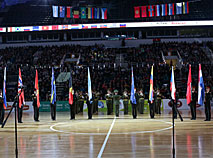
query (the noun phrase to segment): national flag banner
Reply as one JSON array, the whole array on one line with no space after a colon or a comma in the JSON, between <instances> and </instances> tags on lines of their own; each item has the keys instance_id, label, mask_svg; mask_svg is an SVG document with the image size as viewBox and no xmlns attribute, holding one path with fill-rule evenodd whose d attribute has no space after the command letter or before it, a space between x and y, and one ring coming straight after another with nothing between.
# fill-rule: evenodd
<instances>
[{"instance_id":1,"label":"national flag banner","mask_svg":"<svg viewBox=\"0 0 213 158\"><path fill-rule=\"evenodd\" d=\"M199 70L198 85L198 104L202 106L204 101L205 95L205 90L203 76L202 75L201 64L199 64Z\"/></svg>"},{"instance_id":2,"label":"national flag banner","mask_svg":"<svg viewBox=\"0 0 213 158\"><path fill-rule=\"evenodd\" d=\"M52 25L52 30L59 30L59 25Z\"/></svg>"},{"instance_id":3,"label":"national flag banner","mask_svg":"<svg viewBox=\"0 0 213 158\"><path fill-rule=\"evenodd\" d=\"M120 28L126 28L126 24L120 24Z\"/></svg>"},{"instance_id":4,"label":"national flag banner","mask_svg":"<svg viewBox=\"0 0 213 158\"><path fill-rule=\"evenodd\" d=\"M94 17L94 8L88 7L88 19L93 19Z\"/></svg>"},{"instance_id":5,"label":"national flag banner","mask_svg":"<svg viewBox=\"0 0 213 158\"><path fill-rule=\"evenodd\" d=\"M160 15L164 16L167 16L167 4L163 4L161 5L162 9L162 14Z\"/></svg>"},{"instance_id":6,"label":"national flag banner","mask_svg":"<svg viewBox=\"0 0 213 158\"><path fill-rule=\"evenodd\" d=\"M192 87L191 83L192 85L191 71L191 66L189 63L189 70L188 77L187 86L187 90L186 97L188 106L191 102L192 100Z\"/></svg>"},{"instance_id":7,"label":"national flag banner","mask_svg":"<svg viewBox=\"0 0 213 158\"><path fill-rule=\"evenodd\" d=\"M33 26L32 30L35 31L40 31L40 27L38 26Z\"/></svg>"},{"instance_id":8,"label":"national flag banner","mask_svg":"<svg viewBox=\"0 0 213 158\"><path fill-rule=\"evenodd\" d=\"M71 27L71 29L80 29L80 25L78 24L72 24Z\"/></svg>"},{"instance_id":9,"label":"national flag banner","mask_svg":"<svg viewBox=\"0 0 213 158\"><path fill-rule=\"evenodd\" d=\"M183 14L188 14L189 12L189 2L183 2Z\"/></svg>"},{"instance_id":10,"label":"national flag banner","mask_svg":"<svg viewBox=\"0 0 213 158\"><path fill-rule=\"evenodd\" d=\"M92 23L91 28L93 29L97 28L97 25L93 25Z\"/></svg>"},{"instance_id":11,"label":"national flag banner","mask_svg":"<svg viewBox=\"0 0 213 158\"><path fill-rule=\"evenodd\" d=\"M89 28L88 25L82 24L82 29L88 29Z\"/></svg>"},{"instance_id":12,"label":"national flag banner","mask_svg":"<svg viewBox=\"0 0 213 158\"><path fill-rule=\"evenodd\" d=\"M94 19L100 19L100 8L94 8Z\"/></svg>"},{"instance_id":13,"label":"national flag banner","mask_svg":"<svg viewBox=\"0 0 213 158\"><path fill-rule=\"evenodd\" d=\"M174 15L174 3L170 3L169 5L168 3L169 10L169 14L167 15Z\"/></svg>"},{"instance_id":14,"label":"national flag banner","mask_svg":"<svg viewBox=\"0 0 213 158\"><path fill-rule=\"evenodd\" d=\"M55 104L56 102L56 87L54 73L54 69L52 66L52 72L51 85L51 98L50 102L51 104Z\"/></svg>"},{"instance_id":15,"label":"national flag banner","mask_svg":"<svg viewBox=\"0 0 213 158\"><path fill-rule=\"evenodd\" d=\"M6 66L4 69L4 75L3 88L3 106L5 110L7 107L6 94Z\"/></svg>"},{"instance_id":16,"label":"national flag banner","mask_svg":"<svg viewBox=\"0 0 213 158\"><path fill-rule=\"evenodd\" d=\"M182 14L182 3L176 3L176 13L177 15Z\"/></svg>"},{"instance_id":17,"label":"national flag banner","mask_svg":"<svg viewBox=\"0 0 213 158\"><path fill-rule=\"evenodd\" d=\"M154 6L150 5L151 6L148 6L149 17L153 17L154 15Z\"/></svg>"},{"instance_id":18,"label":"national flag banner","mask_svg":"<svg viewBox=\"0 0 213 158\"><path fill-rule=\"evenodd\" d=\"M6 32L6 27L0 27L0 32ZM9 32L9 31L8 30L8 32Z\"/></svg>"},{"instance_id":19,"label":"national flag banner","mask_svg":"<svg viewBox=\"0 0 213 158\"><path fill-rule=\"evenodd\" d=\"M38 72L36 68L35 84L36 97L37 101L37 106L39 109L40 105L39 93L39 89L38 76Z\"/></svg>"},{"instance_id":20,"label":"national flag banner","mask_svg":"<svg viewBox=\"0 0 213 158\"><path fill-rule=\"evenodd\" d=\"M152 65L151 71L150 80L150 85L149 96L149 100L152 104L154 99L153 96L154 92L153 85L153 67Z\"/></svg>"},{"instance_id":21,"label":"national flag banner","mask_svg":"<svg viewBox=\"0 0 213 158\"><path fill-rule=\"evenodd\" d=\"M60 17L63 18L65 17L65 6L60 6Z\"/></svg>"},{"instance_id":22,"label":"national flag banner","mask_svg":"<svg viewBox=\"0 0 213 158\"><path fill-rule=\"evenodd\" d=\"M81 9L81 19L86 19L86 8L84 7L79 8Z\"/></svg>"},{"instance_id":23,"label":"national flag banner","mask_svg":"<svg viewBox=\"0 0 213 158\"><path fill-rule=\"evenodd\" d=\"M71 6L67 6L67 18L73 18L72 9L72 7Z\"/></svg>"},{"instance_id":24,"label":"national flag banner","mask_svg":"<svg viewBox=\"0 0 213 158\"><path fill-rule=\"evenodd\" d=\"M146 6L142 6L141 9L141 16L143 17L147 17L147 7Z\"/></svg>"},{"instance_id":25,"label":"national flag banner","mask_svg":"<svg viewBox=\"0 0 213 158\"><path fill-rule=\"evenodd\" d=\"M75 19L79 19L79 10L74 10L73 15L74 20Z\"/></svg>"},{"instance_id":26,"label":"national flag banner","mask_svg":"<svg viewBox=\"0 0 213 158\"><path fill-rule=\"evenodd\" d=\"M42 26L42 31L45 30L49 30L49 26Z\"/></svg>"},{"instance_id":27,"label":"national flag banner","mask_svg":"<svg viewBox=\"0 0 213 158\"><path fill-rule=\"evenodd\" d=\"M52 6L53 13L53 17L56 17L54 18L58 17L58 6Z\"/></svg>"},{"instance_id":28,"label":"national flag banner","mask_svg":"<svg viewBox=\"0 0 213 158\"><path fill-rule=\"evenodd\" d=\"M70 74L69 85L69 104L72 105L73 103L73 92L72 79L72 73L70 70Z\"/></svg>"},{"instance_id":29,"label":"national flag banner","mask_svg":"<svg viewBox=\"0 0 213 158\"><path fill-rule=\"evenodd\" d=\"M92 100L92 93L91 82L90 71L88 66L88 99L90 102L91 104Z\"/></svg>"},{"instance_id":30,"label":"national flag banner","mask_svg":"<svg viewBox=\"0 0 213 158\"><path fill-rule=\"evenodd\" d=\"M101 23L100 28L108 28L107 25L108 24L102 24Z\"/></svg>"},{"instance_id":31,"label":"national flag banner","mask_svg":"<svg viewBox=\"0 0 213 158\"><path fill-rule=\"evenodd\" d=\"M107 19L107 8L101 8L101 19Z\"/></svg>"},{"instance_id":32,"label":"national flag banner","mask_svg":"<svg viewBox=\"0 0 213 158\"><path fill-rule=\"evenodd\" d=\"M156 16L160 16L160 5L155 5L155 10Z\"/></svg>"},{"instance_id":33,"label":"national flag banner","mask_svg":"<svg viewBox=\"0 0 213 158\"><path fill-rule=\"evenodd\" d=\"M171 96L172 100L175 100L176 98L176 94L175 96L176 90L175 85L174 74L174 70L172 65L171 79L170 82L170 86Z\"/></svg>"},{"instance_id":34,"label":"national flag banner","mask_svg":"<svg viewBox=\"0 0 213 158\"><path fill-rule=\"evenodd\" d=\"M21 69L19 67L19 74L18 83L18 87L19 101L19 108L21 108L24 104L25 106L24 95L23 85L21 73Z\"/></svg>"},{"instance_id":35,"label":"national flag banner","mask_svg":"<svg viewBox=\"0 0 213 158\"><path fill-rule=\"evenodd\" d=\"M62 30L67 30L68 29L68 25L62 25Z\"/></svg>"},{"instance_id":36,"label":"national flag banner","mask_svg":"<svg viewBox=\"0 0 213 158\"><path fill-rule=\"evenodd\" d=\"M137 104L135 94L135 92L134 88L135 90L134 85L134 80L133 67L131 69L131 94L130 99L131 103L136 104Z\"/></svg>"},{"instance_id":37,"label":"national flag banner","mask_svg":"<svg viewBox=\"0 0 213 158\"><path fill-rule=\"evenodd\" d=\"M8 32L13 32L13 27L9 27L7 28Z\"/></svg>"},{"instance_id":38,"label":"national flag banner","mask_svg":"<svg viewBox=\"0 0 213 158\"><path fill-rule=\"evenodd\" d=\"M22 28L20 27L15 27L14 33L15 32L21 32L22 30Z\"/></svg>"},{"instance_id":39,"label":"national flag banner","mask_svg":"<svg viewBox=\"0 0 213 158\"><path fill-rule=\"evenodd\" d=\"M23 27L23 31L32 31L32 26L27 26L29 27Z\"/></svg>"},{"instance_id":40,"label":"national flag banner","mask_svg":"<svg viewBox=\"0 0 213 158\"><path fill-rule=\"evenodd\" d=\"M136 18L140 18L140 7L134 7L134 17Z\"/></svg>"}]
</instances>

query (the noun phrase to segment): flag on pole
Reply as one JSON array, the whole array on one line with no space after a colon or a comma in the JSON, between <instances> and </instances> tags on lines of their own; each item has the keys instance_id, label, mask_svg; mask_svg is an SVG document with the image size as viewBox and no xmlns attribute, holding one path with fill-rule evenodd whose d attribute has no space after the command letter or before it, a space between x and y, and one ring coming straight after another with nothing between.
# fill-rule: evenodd
<instances>
[{"instance_id":1,"label":"flag on pole","mask_svg":"<svg viewBox=\"0 0 213 158\"><path fill-rule=\"evenodd\" d=\"M19 72L18 87L19 101L19 107L20 109L22 105L25 105L24 96L23 84L22 79L21 73L21 69L19 67Z\"/></svg>"},{"instance_id":2,"label":"flag on pole","mask_svg":"<svg viewBox=\"0 0 213 158\"><path fill-rule=\"evenodd\" d=\"M189 72L188 76L187 89L186 97L187 99L187 104L190 104L192 100L192 89L191 82L192 84L191 73L191 65L189 65Z\"/></svg>"},{"instance_id":3,"label":"flag on pole","mask_svg":"<svg viewBox=\"0 0 213 158\"><path fill-rule=\"evenodd\" d=\"M135 17L134 15L135 18L140 18L140 7L134 7L134 13Z\"/></svg>"},{"instance_id":4,"label":"flag on pole","mask_svg":"<svg viewBox=\"0 0 213 158\"><path fill-rule=\"evenodd\" d=\"M88 66L88 98L90 99L88 99L90 102L91 104L92 100L92 93L91 84L90 71Z\"/></svg>"},{"instance_id":5,"label":"flag on pole","mask_svg":"<svg viewBox=\"0 0 213 158\"><path fill-rule=\"evenodd\" d=\"M67 18L73 18L72 9L72 7L71 6L67 6Z\"/></svg>"},{"instance_id":6,"label":"flag on pole","mask_svg":"<svg viewBox=\"0 0 213 158\"><path fill-rule=\"evenodd\" d=\"M69 85L69 104L72 105L73 103L73 96L72 89L73 91L72 82L72 73L70 70L70 74Z\"/></svg>"},{"instance_id":7,"label":"flag on pole","mask_svg":"<svg viewBox=\"0 0 213 158\"><path fill-rule=\"evenodd\" d=\"M183 2L183 14L188 14L189 12L189 2Z\"/></svg>"},{"instance_id":8,"label":"flag on pole","mask_svg":"<svg viewBox=\"0 0 213 158\"><path fill-rule=\"evenodd\" d=\"M75 19L79 19L79 10L74 10L73 13L73 18Z\"/></svg>"},{"instance_id":9,"label":"flag on pole","mask_svg":"<svg viewBox=\"0 0 213 158\"><path fill-rule=\"evenodd\" d=\"M37 106L39 109L40 105L39 93L39 89L38 78L38 72L36 68L35 84L36 95L37 101Z\"/></svg>"},{"instance_id":10,"label":"flag on pole","mask_svg":"<svg viewBox=\"0 0 213 158\"><path fill-rule=\"evenodd\" d=\"M53 104L57 103L56 102L56 87L55 83L54 70L52 66L52 72L51 85L51 99L50 103Z\"/></svg>"},{"instance_id":11,"label":"flag on pole","mask_svg":"<svg viewBox=\"0 0 213 158\"><path fill-rule=\"evenodd\" d=\"M7 107L6 94L6 66L4 70L4 75L3 88L3 106L5 110Z\"/></svg>"},{"instance_id":12,"label":"flag on pole","mask_svg":"<svg viewBox=\"0 0 213 158\"><path fill-rule=\"evenodd\" d=\"M167 16L167 4L163 4L161 5L162 7L162 16Z\"/></svg>"},{"instance_id":13,"label":"flag on pole","mask_svg":"<svg viewBox=\"0 0 213 158\"><path fill-rule=\"evenodd\" d=\"M153 86L153 67L152 65L151 71L150 82L150 87L149 96L149 100L152 104L153 102L153 95L154 91Z\"/></svg>"},{"instance_id":14,"label":"flag on pole","mask_svg":"<svg viewBox=\"0 0 213 158\"><path fill-rule=\"evenodd\" d=\"M133 104L137 104L135 96L134 85L134 79L133 72L133 68L132 66L132 70L131 74L132 72L131 77L132 77L131 80L132 80L131 85L131 93L130 100Z\"/></svg>"},{"instance_id":15,"label":"flag on pole","mask_svg":"<svg viewBox=\"0 0 213 158\"><path fill-rule=\"evenodd\" d=\"M142 6L141 9L142 11L141 16L143 17L147 17L147 15L146 6Z\"/></svg>"},{"instance_id":16,"label":"flag on pole","mask_svg":"<svg viewBox=\"0 0 213 158\"><path fill-rule=\"evenodd\" d=\"M200 63L199 65L199 71L198 86L198 104L202 106L204 101L205 94L205 90L203 78L202 74L201 65Z\"/></svg>"},{"instance_id":17,"label":"flag on pole","mask_svg":"<svg viewBox=\"0 0 213 158\"><path fill-rule=\"evenodd\" d=\"M53 13L53 17L58 17L58 6L52 6Z\"/></svg>"},{"instance_id":18,"label":"flag on pole","mask_svg":"<svg viewBox=\"0 0 213 158\"><path fill-rule=\"evenodd\" d=\"M94 8L94 18L96 19L100 19L100 9L98 8Z\"/></svg>"},{"instance_id":19,"label":"flag on pole","mask_svg":"<svg viewBox=\"0 0 213 158\"><path fill-rule=\"evenodd\" d=\"M170 85L171 97L174 101L175 100L175 96L176 90L175 85L174 74L173 65L172 68L171 76Z\"/></svg>"}]
</instances>

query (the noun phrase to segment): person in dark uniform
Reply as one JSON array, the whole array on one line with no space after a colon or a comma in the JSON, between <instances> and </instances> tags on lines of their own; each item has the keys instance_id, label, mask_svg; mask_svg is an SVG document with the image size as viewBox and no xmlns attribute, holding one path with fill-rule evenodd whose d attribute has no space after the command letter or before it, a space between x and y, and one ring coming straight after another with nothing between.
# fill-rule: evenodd
<instances>
[{"instance_id":1,"label":"person in dark uniform","mask_svg":"<svg viewBox=\"0 0 213 158\"><path fill-rule=\"evenodd\" d=\"M76 107L77 102L77 98L75 94L74 90L72 90L73 98L73 104L72 105L70 104L69 103L70 107L70 120L74 120L75 119Z\"/></svg>"},{"instance_id":2,"label":"person in dark uniform","mask_svg":"<svg viewBox=\"0 0 213 158\"><path fill-rule=\"evenodd\" d=\"M161 102L162 96L159 89L157 91L157 101L156 110L156 114L161 114Z\"/></svg>"},{"instance_id":3,"label":"person in dark uniform","mask_svg":"<svg viewBox=\"0 0 213 158\"><path fill-rule=\"evenodd\" d=\"M154 89L154 108L156 115L157 113L157 91L158 90Z\"/></svg>"},{"instance_id":4,"label":"person in dark uniform","mask_svg":"<svg viewBox=\"0 0 213 158\"><path fill-rule=\"evenodd\" d=\"M113 107L112 103L113 105L112 99L112 95L110 90L108 90L106 96L105 94L107 108L107 115L111 115L112 113L112 105Z\"/></svg>"},{"instance_id":5,"label":"person in dark uniform","mask_svg":"<svg viewBox=\"0 0 213 158\"><path fill-rule=\"evenodd\" d=\"M92 119L93 109L93 99L89 100L88 94L86 94L86 102L88 109L88 119Z\"/></svg>"},{"instance_id":6,"label":"person in dark uniform","mask_svg":"<svg viewBox=\"0 0 213 158\"><path fill-rule=\"evenodd\" d=\"M119 117L119 112L120 98L121 98L119 94L118 96L118 90L114 90L113 101L113 106L115 106L115 112L117 117Z\"/></svg>"},{"instance_id":7,"label":"person in dark uniform","mask_svg":"<svg viewBox=\"0 0 213 158\"><path fill-rule=\"evenodd\" d=\"M33 105L34 111L34 121L39 122L39 109L37 103L37 99L36 94L37 96L36 92L37 94L36 89L34 89L34 94L32 94Z\"/></svg>"},{"instance_id":8,"label":"person in dark uniform","mask_svg":"<svg viewBox=\"0 0 213 158\"><path fill-rule=\"evenodd\" d=\"M175 98L175 100L171 102L175 105L173 105L174 107L174 119L177 119L177 105L179 98L179 89L176 89Z\"/></svg>"},{"instance_id":9,"label":"person in dark uniform","mask_svg":"<svg viewBox=\"0 0 213 158\"><path fill-rule=\"evenodd\" d=\"M56 103L55 101L53 105L50 101L50 103L51 117L51 118L54 122L56 119ZM50 93L49 99L51 100L51 95Z\"/></svg>"},{"instance_id":10,"label":"person in dark uniform","mask_svg":"<svg viewBox=\"0 0 213 158\"><path fill-rule=\"evenodd\" d=\"M124 114L127 115L128 114L128 110L129 98L127 91L128 90L124 90L122 98L123 100L124 110Z\"/></svg>"},{"instance_id":11,"label":"person in dark uniform","mask_svg":"<svg viewBox=\"0 0 213 158\"><path fill-rule=\"evenodd\" d=\"M95 92L94 90L93 96L94 100L93 98L93 113L98 114L98 106L99 94L100 96L99 92Z\"/></svg>"},{"instance_id":12,"label":"person in dark uniform","mask_svg":"<svg viewBox=\"0 0 213 158\"><path fill-rule=\"evenodd\" d=\"M3 102L3 98L2 91L0 88L0 124L2 124L4 120L5 108L4 110Z\"/></svg>"},{"instance_id":13,"label":"person in dark uniform","mask_svg":"<svg viewBox=\"0 0 213 158\"><path fill-rule=\"evenodd\" d=\"M144 103L145 95L143 93L143 89L141 89L138 94L138 99L139 97L138 102L138 110L140 114L143 114L144 112Z\"/></svg>"},{"instance_id":14,"label":"person in dark uniform","mask_svg":"<svg viewBox=\"0 0 213 158\"><path fill-rule=\"evenodd\" d=\"M150 115L151 119L154 119L155 112L154 108L155 110L154 105L154 100L152 101L149 100L148 103L149 103Z\"/></svg>"},{"instance_id":15,"label":"person in dark uniform","mask_svg":"<svg viewBox=\"0 0 213 158\"><path fill-rule=\"evenodd\" d=\"M17 111L18 117L17 115L18 119L18 123L23 123L22 120L23 108L24 104L23 101L21 105L18 105L20 104L19 101L19 96L18 98L18 102L17 106L18 104L17 109Z\"/></svg>"},{"instance_id":16,"label":"person in dark uniform","mask_svg":"<svg viewBox=\"0 0 213 158\"><path fill-rule=\"evenodd\" d=\"M84 96L81 90L78 97L78 106L79 110L78 108L79 111L77 112L83 113L84 100Z\"/></svg>"},{"instance_id":17,"label":"person in dark uniform","mask_svg":"<svg viewBox=\"0 0 213 158\"><path fill-rule=\"evenodd\" d=\"M212 98L211 92L210 91L210 87L207 87L206 89L204 102L205 104L205 113L206 117L205 121L210 121L211 119L211 107L210 102Z\"/></svg>"},{"instance_id":18,"label":"person in dark uniform","mask_svg":"<svg viewBox=\"0 0 213 158\"><path fill-rule=\"evenodd\" d=\"M79 95L78 91L75 91L76 102L75 105L75 114L78 114L79 112L79 107L78 102L79 104L78 99L79 101Z\"/></svg>"},{"instance_id":19,"label":"person in dark uniform","mask_svg":"<svg viewBox=\"0 0 213 158\"><path fill-rule=\"evenodd\" d=\"M135 92L136 104L132 103L134 102L131 102L132 106L132 111L133 119L136 119L137 117L137 108L138 100L139 96L138 98L138 93L136 92L136 88L134 90Z\"/></svg>"},{"instance_id":20,"label":"person in dark uniform","mask_svg":"<svg viewBox=\"0 0 213 158\"><path fill-rule=\"evenodd\" d=\"M196 107L197 93L195 90L195 88L193 85L192 90L192 100L190 104L191 115L191 117L192 115L191 120L196 120Z\"/></svg>"}]
</instances>

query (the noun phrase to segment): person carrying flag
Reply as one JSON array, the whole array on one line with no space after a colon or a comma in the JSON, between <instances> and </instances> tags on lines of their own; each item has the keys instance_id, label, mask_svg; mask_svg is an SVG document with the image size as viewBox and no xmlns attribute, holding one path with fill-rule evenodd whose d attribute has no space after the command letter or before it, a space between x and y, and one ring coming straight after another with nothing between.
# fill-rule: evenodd
<instances>
[{"instance_id":1,"label":"person carrying flag","mask_svg":"<svg viewBox=\"0 0 213 158\"><path fill-rule=\"evenodd\" d=\"M119 112L120 98L121 98L119 94L118 96L118 90L114 90L113 101L113 106L115 107L115 111L116 117L119 117Z\"/></svg>"},{"instance_id":2,"label":"person carrying flag","mask_svg":"<svg viewBox=\"0 0 213 158\"><path fill-rule=\"evenodd\" d=\"M4 120L5 108L4 110L3 100L2 91L0 88L0 126L3 122Z\"/></svg>"},{"instance_id":3,"label":"person carrying flag","mask_svg":"<svg viewBox=\"0 0 213 158\"><path fill-rule=\"evenodd\" d=\"M192 89L191 93L192 97L192 99L190 105L191 115L191 117L192 115L191 120L196 120L196 104L197 96L197 92L195 88L195 86L193 86Z\"/></svg>"},{"instance_id":4,"label":"person carrying flag","mask_svg":"<svg viewBox=\"0 0 213 158\"><path fill-rule=\"evenodd\" d=\"M154 98L153 94L154 96L153 82L153 65L151 69L150 84L149 99L148 103L149 102L150 115L151 119L153 119L155 114L154 105Z\"/></svg>"},{"instance_id":5,"label":"person carrying flag","mask_svg":"<svg viewBox=\"0 0 213 158\"><path fill-rule=\"evenodd\" d=\"M39 109L40 105L39 92L38 77L38 73L36 69L35 83L34 94L32 96L33 101L34 115L34 121L39 122Z\"/></svg>"},{"instance_id":6,"label":"person carrying flag","mask_svg":"<svg viewBox=\"0 0 213 158\"><path fill-rule=\"evenodd\" d=\"M18 113L17 111L18 115L18 123L23 123L22 120L23 106L25 105L24 96L23 84L22 81L21 70L19 67L19 72L18 87L18 92L19 96L18 100L19 98L18 104L19 102L17 109Z\"/></svg>"},{"instance_id":7,"label":"person carrying flag","mask_svg":"<svg viewBox=\"0 0 213 158\"><path fill-rule=\"evenodd\" d=\"M56 88L54 74L54 70L52 66L52 71L51 86L51 96L50 100L51 114L51 118L53 121L56 120Z\"/></svg>"},{"instance_id":8,"label":"person carrying flag","mask_svg":"<svg viewBox=\"0 0 213 158\"><path fill-rule=\"evenodd\" d=\"M131 73L132 78L131 81L132 79L131 88L131 92L130 101L132 105L132 111L133 119L136 119L137 117L137 105L136 94L137 96L136 92L136 88L134 88L134 80L133 67L132 68L132 75Z\"/></svg>"},{"instance_id":9,"label":"person carrying flag","mask_svg":"<svg viewBox=\"0 0 213 158\"><path fill-rule=\"evenodd\" d=\"M69 87L69 98L70 112L70 120L74 120L75 118L76 107L76 103L77 99L76 96L74 92L74 90L72 86L72 72L70 72Z\"/></svg>"}]
</instances>

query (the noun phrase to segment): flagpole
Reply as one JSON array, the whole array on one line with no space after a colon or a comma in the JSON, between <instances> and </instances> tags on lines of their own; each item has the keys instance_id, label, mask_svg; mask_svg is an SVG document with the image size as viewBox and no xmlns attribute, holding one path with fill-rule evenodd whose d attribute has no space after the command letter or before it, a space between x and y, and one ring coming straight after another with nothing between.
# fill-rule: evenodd
<instances>
[{"instance_id":1,"label":"flagpole","mask_svg":"<svg viewBox=\"0 0 213 158\"><path fill-rule=\"evenodd\" d=\"M172 103L173 107L172 108L172 119L173 133L173 158L175 158L175 132L174 119L174 111L175 107L174 109L175 103L173 99L172 100L173 105Z\"/></svg>"}]
</instances>

